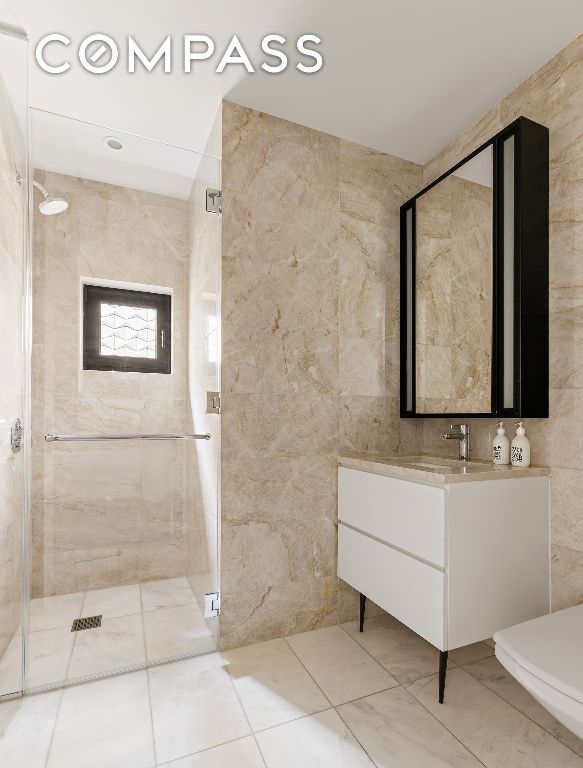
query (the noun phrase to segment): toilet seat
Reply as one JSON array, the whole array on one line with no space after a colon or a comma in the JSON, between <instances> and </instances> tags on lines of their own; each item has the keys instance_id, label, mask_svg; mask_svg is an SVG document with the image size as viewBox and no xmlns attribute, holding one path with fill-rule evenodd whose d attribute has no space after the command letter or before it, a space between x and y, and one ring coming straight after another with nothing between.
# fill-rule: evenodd
<instances>
[{"instance_id":1,"label":"toilet seat","mask_svg":"<svg viewBox=\"0 0 583 768\"><path fill-rule=\"evenodd\" d=\"M583 738L583 604L553 613L498 632L494 636L496 647L496 656L505 668L547 709L560 721L579 736Z\"/></svg>"}]
</instances>

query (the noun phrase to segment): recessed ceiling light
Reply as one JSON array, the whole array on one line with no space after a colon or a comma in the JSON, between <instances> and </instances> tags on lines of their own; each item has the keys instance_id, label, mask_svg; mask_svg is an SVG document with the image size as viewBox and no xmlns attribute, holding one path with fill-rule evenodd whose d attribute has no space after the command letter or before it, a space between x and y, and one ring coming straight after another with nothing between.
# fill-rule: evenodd
<instances>
[{"instance_id":1,"label":"recessed ceiling light","mask_svg":"<svg viewBox=\"0 0 583 768\"><path fill-rule=\"evenodd\" d=\"M118 138L113 136L106 136L103 140L107 147L113 150L117 151L123 149L125 146L124 142Z\"/></svg>"}]
</instances>

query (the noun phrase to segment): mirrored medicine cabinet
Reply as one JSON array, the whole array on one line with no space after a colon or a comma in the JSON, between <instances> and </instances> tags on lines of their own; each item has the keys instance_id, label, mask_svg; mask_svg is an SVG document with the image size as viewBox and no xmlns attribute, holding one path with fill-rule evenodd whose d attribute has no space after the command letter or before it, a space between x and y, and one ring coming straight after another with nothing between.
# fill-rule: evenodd
<instances>
[{"instance_id":1,"label":"mirrored medicine cabinet","mask_svg":"<svg viewBox=\"0 0 583 768\"><path fill-rule=\"evenodd\" d=\"M549 129L522 116L405 203L401 209L401 417L547 417L549 384L548 277L549 226Z\"/></svg>"}]
</instances>

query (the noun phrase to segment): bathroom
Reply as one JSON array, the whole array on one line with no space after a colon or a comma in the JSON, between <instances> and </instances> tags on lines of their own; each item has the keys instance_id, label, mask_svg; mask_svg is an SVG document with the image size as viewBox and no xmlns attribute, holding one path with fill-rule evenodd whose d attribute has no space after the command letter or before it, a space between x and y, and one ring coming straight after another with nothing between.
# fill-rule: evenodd
<instances>
[{"instance_id":1,"label":"bathroom","mask_svg":"<svg viewBox=\"0 0 583 768\"><path fill-rule=\"evenodd\" d=\"M8 767L273 768L324 766L583 766L583 680L569 652L581 639L583 592L583 405L583 353L580 318L583 102L583 10L569 0L547 9L518 1L502 31L490 2L469 9L456 0L424 6L424 16L391 3L354 19L347 6L285 9L282 4L249 3L248 15L230 3L225 18L207 8L195 25L185 2L173 2L174 15L147 2L141 22L111 2L91 10L60 0L51 8L26 0L0 8L0 99L2 372L0 379L0 765ZM216 54L195 62L192 71L116 67L102 77L79 67L78 47L91 31L138 39L150 58L167 33L177 41L195 28L217 39ZM288 37L289 67L279 74L250 73L241 61L215 71L234 33L251 53L271 31ZM298 38L307 32L321 40L322 71L296 72ZM38 41L57 30L73 41L46 46L47 62L71 64L61 75L43 72L34 56ZM371 38L372 67L350 50L339 21ZM504 421L503 464L491 463L499 422ZM447 55L429 73L431 55L446 48ZM409 74L397 63L414 46ZM492 64L492 34L499 36L499 58ZM529 442L514 439L521 419Z\"/></svg>"}]
</instances>

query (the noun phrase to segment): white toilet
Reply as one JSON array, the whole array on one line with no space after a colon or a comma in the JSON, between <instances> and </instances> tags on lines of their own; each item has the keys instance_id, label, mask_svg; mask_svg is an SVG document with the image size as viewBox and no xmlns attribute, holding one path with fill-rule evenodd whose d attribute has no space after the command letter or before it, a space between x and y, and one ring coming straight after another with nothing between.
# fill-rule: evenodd
<instances>
[{"instance_id":1,"label":"white toilet","mask_svg":"<svg viewBox=\"0 0 583 768\"><path fill-rule=\"evenodd\" d=\"M499 631L494 635L496 657L502 664L533 696L546 709L577 736L583 739L583 604L563 610Z\"/></svg>"}]
</instances>

